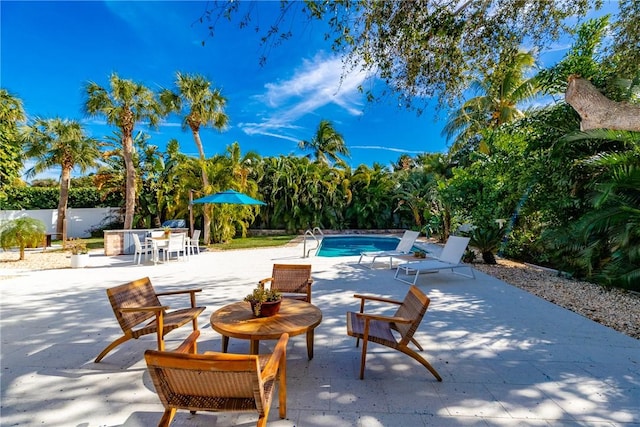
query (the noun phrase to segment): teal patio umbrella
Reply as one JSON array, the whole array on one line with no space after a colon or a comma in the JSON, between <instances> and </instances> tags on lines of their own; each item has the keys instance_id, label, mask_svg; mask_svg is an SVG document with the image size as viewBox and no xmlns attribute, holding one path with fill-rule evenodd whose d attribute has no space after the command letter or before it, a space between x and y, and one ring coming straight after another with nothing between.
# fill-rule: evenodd
<instances>
[{"instance_id":1,"label":"teal patio umbrella","mask_svg":"<svg viewBox=\"0 0 640 427\"><path fill-rule=\"evenodd\" d=\"M266 205L266 203L234 190L229 189L224 191L209 195L193 200L190 204L198 203L199 204L205 204L209 203L216 204L229 204L252 205ZM191 206L189 206L190 214L190 221L191 235L193 235L193 222Z\"/></svg>"},{"instance_id":2,"label":"teal patio umbrella","mask_svg":"<svg viewBox=\"0 0 640 427\"><path fill-rule=\"evenodd\" d=\"M255 205L266 205L266 203L253 198L243 193L238 192L230 189L225 191L220 192L197 199L193 200L192 204L193 203L199 203L204 204L208 203L221 204L232 204Z\"/></svg>"}]
</instances>

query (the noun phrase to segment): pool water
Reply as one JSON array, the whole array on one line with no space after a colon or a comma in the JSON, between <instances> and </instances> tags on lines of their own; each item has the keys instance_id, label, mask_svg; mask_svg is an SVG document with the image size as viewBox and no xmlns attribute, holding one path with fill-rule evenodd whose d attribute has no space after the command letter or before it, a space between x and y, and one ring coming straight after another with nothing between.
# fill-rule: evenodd
<instances>
[{"instance_id":1,"label":"pool water","mask_svg":"<svg viewBox=\"0 0 640 427\"><path fill-rule=\"evenodd\" d=\"M400 240L399 238L382 236L352 235L348 236L325 236L322 241L318 250L315 256L328 257L353 256L358 255L362 252L375 251L385 251L394 250L397 246Z\"/></svg>"}]
</instances>

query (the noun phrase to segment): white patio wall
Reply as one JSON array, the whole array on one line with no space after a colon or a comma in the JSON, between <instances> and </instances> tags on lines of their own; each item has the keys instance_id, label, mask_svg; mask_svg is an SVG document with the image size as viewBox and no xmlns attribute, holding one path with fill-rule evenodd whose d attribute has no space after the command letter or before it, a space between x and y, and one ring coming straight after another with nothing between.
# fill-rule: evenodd
<instances>
[{"instance_id":1,"label":"white patio wall","mask_svg":"<svg viewBox=\"0 0 640 427\"><path fill-rule=\"evenodd\" d=\"M119 208L106 207L108 208L69 208L67 211L67 233L68 237L77 238L83 238L90 237L90 230L110 222L118 216ZM46 227L46 233L55 233L58 220L57 209L42 209L40 210L0 210L0 222L6 220L10 220L22 217L29 217L43 221Z\"/></svg>"}]
</instances>

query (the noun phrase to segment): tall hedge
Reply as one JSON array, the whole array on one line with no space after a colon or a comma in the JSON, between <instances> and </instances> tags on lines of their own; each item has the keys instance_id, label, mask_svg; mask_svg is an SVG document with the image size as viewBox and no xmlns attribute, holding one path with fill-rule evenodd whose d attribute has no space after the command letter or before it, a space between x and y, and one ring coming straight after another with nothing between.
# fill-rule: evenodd
<instances>
[{"instance_id":1,"label":"tall hedge","mask_svg":"<svg viewBox=\"0 0 640 427\"><path fill-rule=\"evenodd\" d=\"M0 200L0 210L4 210L57 209L59 198L59 188L27 187L8 187L4 189L7 196L5 200ZM70 188L68 207L73 208L116 207L121 206L123 202L120 194L111 194L103 198L103 196L93 187L86 187L82 188Z\"/></svg>"}]
</instances>

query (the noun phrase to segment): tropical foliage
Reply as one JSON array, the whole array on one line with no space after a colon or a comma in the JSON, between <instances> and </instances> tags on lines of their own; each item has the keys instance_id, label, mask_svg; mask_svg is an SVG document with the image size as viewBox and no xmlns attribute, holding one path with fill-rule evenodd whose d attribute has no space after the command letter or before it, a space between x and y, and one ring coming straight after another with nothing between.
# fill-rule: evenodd
<instances>
[{"instance_id":1,"label":"tropical foliage","mask_svg":"<svg viewBox=\"0 0 640 427\"><path fill-rule=\"evenodd\" d=\"M573 48L558 65L531 76L533 53L523 53L501 38L504 50L485 53L491 58L448 89L476 87L451 113L449 130L453 144L448 153L426 153L417 156L401 155L394 164L350 167L345 160L347 143L328 120L321 120L314 135L299 144L310 156L261 157L253 152L243 152L239 141L217 149L214 155L206 157L198 131L201 125L223 129L227 119L223 110L226 100L202 77L179 74L175 90L153 94L143 86L112 76L111 91L89 84L87 110L103 115L119 131L103 142L103 165L83 183L93 186L103 200L115 194L125 195L125 214L133 207L132 227L157 227L164 219L185 218L192 211L197 228L204 228L214 242L227 242L253 228L283 229L294 235L316 226L327 229L411 228L442 240L473 225L472 246L491 264L497 254L549 266L604 284L640 290L639 181L640 152L638 132L580 131L580 116L564 102L546 102L542 108L526 108L536 91L552 97L562 92L568 75L583 74L609 98L636 104L640 101L640 74L636 62L635 79L619 53L606 54L601 41L609 29L607 17L578 26ZM470 10L478 10L480 2L459 3L464 10L459 20L449 14L432 15L435 10L450 12L450 6L427 2L432 7L420 12L409 2L368 2L356 4L341 2L375 14L359 18L372 25L349 46L368 52L372 28L386 29L378 19L392 12L425 20L426 28L448 28L466 22ZM182 155L178 141L155 143L150 136L132 129L144 118L152 123L171 111L179 114L199 145L198 157ZM188 205L194 189L209 194L231 188L267 202L267 206L219 205ZM411 85L423 85L426 94L435 84L422 74L426 69L405 69L415 75L400 83L400 75L389 75L389 83L410 92ZM431 48L444 35L436 31L428 41L416 32L416 45ZM560 3L547 1L541 11L555 12ZM412 25L393 42L400 43L418 27ZM397 64L411 65L423 55L416 53L416 58L402 58ZM459 52L453 46L442 46L452 54L471 55L473 51ZM502 37L511 34L503 28L485 33ZM512 12L501 12L504 19L519 20ZM28 209L29 197L35 200L34 192L19 203ZM493 17L479 15L480 22L492 22ZM5 192L18 196L20 192L13 186ZM460 27L455 35L465 34L469 29ZM306 3L312 12L320 4ZM484 58L484 48L474 53ZM130 204L130 188L136 196ZM447 17L439 26L435 20ZM430 58L425 67L434 66ZM580 6L583 2L565 2ZM330 2L325 10L335 8ZM554 21L555 17L538 18Z\"/></svg>"},{"instance_id":2,"label":"tropical foliage","mask_svg":"<svg viewBox=\"0 0 640 427\"><path fill-rule=\"evenodd\" d=\"M22 152L18 130L18 126L25 118L25 114L21 100L4 89L0 88L0 201L6 199L5 188L10 185L17 184L23 164L22 163Z\"/></svg>"}]
</instances>

